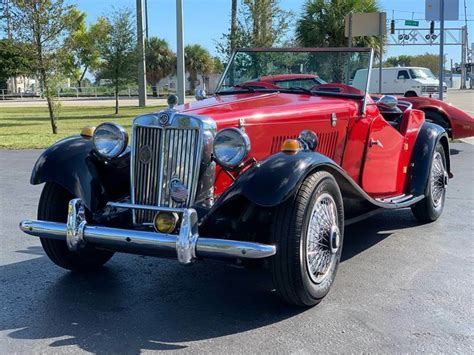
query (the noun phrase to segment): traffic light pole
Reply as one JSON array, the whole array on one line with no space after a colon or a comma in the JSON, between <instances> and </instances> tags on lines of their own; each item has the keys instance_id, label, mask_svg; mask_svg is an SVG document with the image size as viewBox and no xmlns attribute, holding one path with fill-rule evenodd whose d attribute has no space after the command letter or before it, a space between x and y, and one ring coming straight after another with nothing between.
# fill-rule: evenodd
<instances>
[{"instance_id":1,"label":"traffic light pole","mask_svg":"<svg viewBox=\"0 0 474 355\"><path fill-rule=\"evenodd\" d=\"M440 0L440 36L439 59L439 89L438 87L439 100L443 100L444 89L443 85L444 79L444 37L445 39L444 32L444 6L445 2L444 0Z\"/></svg>"}]
</instances>

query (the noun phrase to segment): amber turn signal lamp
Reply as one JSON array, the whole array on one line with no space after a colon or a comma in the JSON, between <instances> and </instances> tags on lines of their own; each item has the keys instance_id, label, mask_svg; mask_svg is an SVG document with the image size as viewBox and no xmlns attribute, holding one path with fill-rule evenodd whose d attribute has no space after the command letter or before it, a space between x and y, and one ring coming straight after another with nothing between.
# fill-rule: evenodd
<instances>
[{"instance_id":1,"label":"amber turn signal lamp","mask_svg":"<svg viewBox=\"0 0 474 355\"><path fill-rule=\"evenodd\" d=\"M295 153L299 151L300 149L300 145L297 139L288 139L284 141L281 148L281 151L287 153Z\"/></svg>"},{"instance_id":2,"label":"amber turn signal lamp","mask_svg":"<svg viewBox=\"0 0 474 355\"><path fill-rule=\"evenodd\" d=\"M92 137L96 128L95 126L86 126L82 128L81 132L81 136L90 137Z\"/></svg>"},{"instance_id":3,"label":"amber turn signal lamp","mask_svg":"<svg viewBox=\"0 0 474 355\"><path fill-rule=\"evenodd\" d=\"M154 222L154 227L157 232L166 233L171 233L175 231L179 218L178 214L175 212L166 212L162 211L164 212L159 212L155 215Z\"/></svg>"}]
</instances>

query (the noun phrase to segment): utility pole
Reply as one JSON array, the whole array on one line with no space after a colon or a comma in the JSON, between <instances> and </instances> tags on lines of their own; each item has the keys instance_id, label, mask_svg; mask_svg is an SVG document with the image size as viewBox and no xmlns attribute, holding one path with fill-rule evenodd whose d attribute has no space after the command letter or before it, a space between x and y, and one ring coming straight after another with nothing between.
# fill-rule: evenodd
<instances>
[{"instance_id":1,"label":"utility pole","mask_svg":"<svg viewBox=\"0 0 474 355\"><path fill-rule=\"evenodd\" d=\"M145 0L145 25L146 35L146 39L150 38L149 37L149 33L148 16L148 0Z\"/></svg>"},{"instance_id":2,"label":"utility pole","mask_svg":"<svg viewBox=\"0 0 474 355\"><path fill-rule=\"evenodd\" d=\"M348 33L348 47L351 48L352 46L352 22L353 18L352 17L352 13L351 13L347 16L349 16Z\"/></svg>"},{"instance_id":3,"label":"utility pole","mask_svg":"<svg viewBox=\"0 0 474 355\"><path fill-rule=\"evenodd\" d=\"M467 44L467 28L468 27L464 26L462 27L462 31L461 38L462 36L461 53L461 84L460 88L462 89L466 89L466 58L467 50L466 52Z\"/></svg>"},{"instance_id":4,"label":"utility pole","mask_svg":"<svg viewBox=\"0 0 474 355\"><path fill-rule=\"evenodd\" d=\"M444 73L444 19L444 10L445 0L440 0L440 36L439 59L439 66L440 70L439 77L439 89L438 87L439 100L443 100L444 88L443 89Z\"/></svg>"},{"instance_id":5,"label":"utility pole","mask_svg":"<svg viewBox=\"0 0 474 355\"><path fill-rule=\"evenodd\" d=\"M184 49L184 39L183 34L184 30L183 25L183 13L182 0L176 0L176 12L177 34L177 89L178 103L183 105L185 96L185 72Z\"/></svg>"},{"instance_id":6,"label":"utility pole","mask_svg":"<svg viewBox=\"0 0 474 355\"><path fill-rule=\"evenodd\" d=\"M137 29L137 37L139 58L138 63L138 85L139 103L139 107L145 107L147 99L146 80L145 44L144 40L143 21L143 9L142 0L136 0L136 7Z\"/></svg>"},{"instance_id":7,"label":"utility pole","mask_svg":"<svg viewBox=\"0 0 474 355\"><path fill-rule=\"evenodd\" d=\"M382 60L383 54L383 44L384 28L386 25L384 18L384 15L381 11L379 14L379 33L380 43L379 64L379 89L378 87L379 94L382 94L382 70L383 64Z\"/></svg>"}]
</instances>

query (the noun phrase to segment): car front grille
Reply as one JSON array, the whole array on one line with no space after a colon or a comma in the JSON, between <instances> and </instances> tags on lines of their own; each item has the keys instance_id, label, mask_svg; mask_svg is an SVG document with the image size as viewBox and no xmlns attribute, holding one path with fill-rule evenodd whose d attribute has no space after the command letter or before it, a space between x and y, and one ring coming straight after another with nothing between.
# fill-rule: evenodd
<instances>
[{"instance_id":1,"label":"car front grille","mask_svg":"<svg viewBox=\"0 0 474 355\"><path fill-rule=\"evenodd\" d=\"M197 186L201 154L200 131L196 128L183 128L139 126L135 126L133 131L132 158L132 204L171 207L189 207L194 201ZM184 185L188 192L187 200L181 204L173 201L170 195L170 182L171 178L178 178ZM144 210L135 210L134 215L134 223L139 224L151 223L155 212Z\"/></svg>"}]
</instances>

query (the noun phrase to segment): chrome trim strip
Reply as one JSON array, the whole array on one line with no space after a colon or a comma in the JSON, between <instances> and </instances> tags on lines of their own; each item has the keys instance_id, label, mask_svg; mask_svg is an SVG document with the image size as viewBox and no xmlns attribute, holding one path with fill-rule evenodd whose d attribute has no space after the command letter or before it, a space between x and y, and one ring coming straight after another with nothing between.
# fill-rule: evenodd
<instances>
[{"instance_id":1,"label":"chrome trim strip","mask_svg":"<svg viewBox=\"0 0 474 355\"><path fill-rule=\"evenodd\" d=\"M132 209L139 210L139 209L146 210L160 211L173 212L183 212L184 208L172 208L159 206L145 205L141 205L129 203L111 202L107 202L107 206L111 207L128 209Z\"/></svg>"},{"instance_id":2,"label":"chrome trim strip","mask_svg":"<svg viewBox=\"0 0 474 355\"><path fill-rule=\"evenodd\" d=\"M135 193L134 189L135 183L134 173L135 167L135 149L134 149L136 142L136 130L137 126L133 125L132 126L132 141L130 157L130 163L131 169L130 173L131 181L131 201L134 202L135 200ZM136 223L136 218L135 213L132 213L132 221L135 226Z\"/></svg>"}]
</instances>

